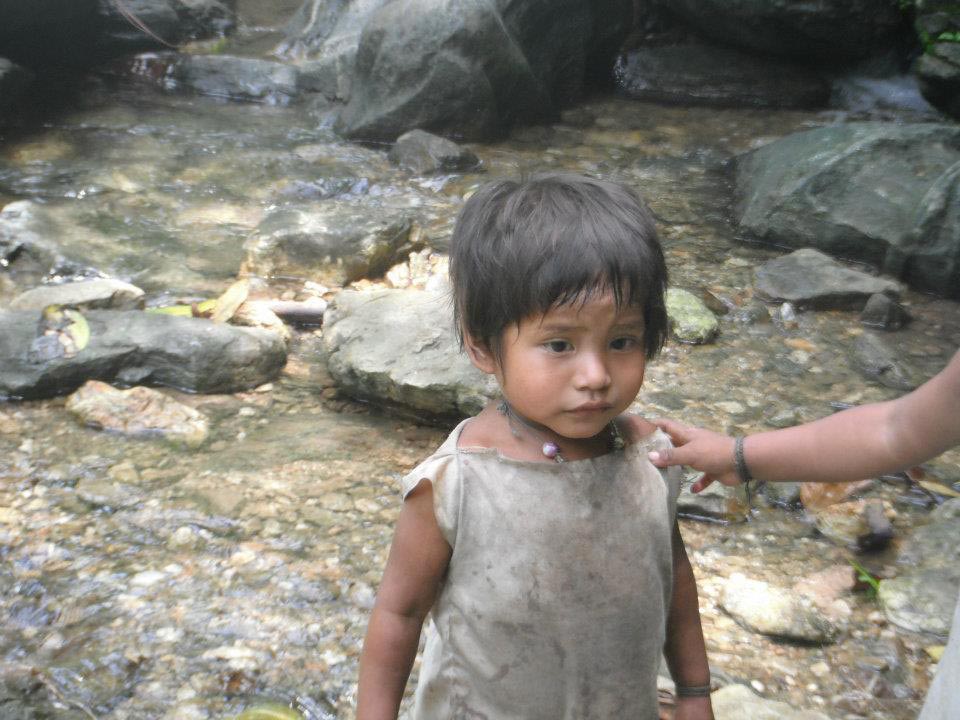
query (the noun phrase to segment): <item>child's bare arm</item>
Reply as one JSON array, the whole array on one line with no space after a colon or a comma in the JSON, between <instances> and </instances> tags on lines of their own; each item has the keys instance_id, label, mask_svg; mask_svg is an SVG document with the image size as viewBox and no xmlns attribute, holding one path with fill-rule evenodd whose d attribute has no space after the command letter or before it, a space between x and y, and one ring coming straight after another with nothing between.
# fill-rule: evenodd
<instances>
[{"instance_id":1,"label":"child's bare arm","mask_svg":"<svg viewBox=\"0 0 960 720\"><path fill-rule=\"evenodd\" d=\"M430 482L422 482L405 500L397 524L391 549L368 628L360 661L357 720L395 720L418 645L422 624L434 601L449 561L451 549L441 533L434 515L432 489Z\"/></svg>"},{"instance_id":2,"label":"child's bare arm","mask_svg":"<svg viewBox=\"0 0 960 720\"><path fill-rule=\"evenodd\" d=\"M857 480L908 467L933 457L960 442L960 355L959 351L944 370L916 390L895 400L856 407L800 426L750 435L744 442L744 455L751 474L760 479L771 481L791 480L812 482ZM659 420L655 423L669 433L678 447L658 453L651 459L658 467L685 463L707 475L692 488L697 492L715 479L730 486L739 482L734 459L733 438L666 420Z\"/></svg>"},{"instance_id":3,"label":"child's bare arm","mask_svg":"<svg viewBox=\"0 0 960 720\"><path fill-rule=\"evenodd\" d=\"M710 687L711 681L700 618L696 583L676 521L673 532L673 589L667 624L664 652L671 674L677 687ZM674 720L712 720L713 714L709 694L699 697L682 697L678 691Z\"/></svg>"}]
</instances>

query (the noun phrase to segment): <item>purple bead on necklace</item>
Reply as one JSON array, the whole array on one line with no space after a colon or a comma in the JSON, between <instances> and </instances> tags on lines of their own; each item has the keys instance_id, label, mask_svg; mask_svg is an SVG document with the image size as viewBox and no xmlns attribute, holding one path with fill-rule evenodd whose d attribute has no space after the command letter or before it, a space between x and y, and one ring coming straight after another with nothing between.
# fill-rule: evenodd
<instances>
[{"instance_id":1,"label":"purple bead on necklace","mask_svg":"<svg viewBox=\"0 0 960 720\"><path fill-rule=\"evenodd\" d=\"M563 462L562 456L560 453L560 447L556 443L548 441L542 445L542 454L547 458L556 460L559 462Z\"/></svg>"}]
</instances>

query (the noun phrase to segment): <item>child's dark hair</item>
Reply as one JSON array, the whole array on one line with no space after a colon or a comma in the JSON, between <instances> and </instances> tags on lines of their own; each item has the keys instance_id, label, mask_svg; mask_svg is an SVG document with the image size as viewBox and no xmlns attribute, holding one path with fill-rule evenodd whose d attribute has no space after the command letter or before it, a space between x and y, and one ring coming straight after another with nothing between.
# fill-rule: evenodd
<instances>
[{"instance_id":1,"label":"child's dark hair","mask_svg":"<svg viewBox=\"0 0 960 720\"><path fill-rule=\"evenodd\" d=\"M647 358L655 357L665 342L668 330L664 297L667 285L667 270L651 213L636 193L624 185L572 174L541 174L522 181L498 180L485 185L467 200L458 217L451 242L450 273L454 295L454 315L462 344L465 333L499 357L502 331L527 317L567 303L587 300L593 293L611 291L617 306L634 305L642 308L644 319L644 347Z\"/></svg>"}]
</instances>

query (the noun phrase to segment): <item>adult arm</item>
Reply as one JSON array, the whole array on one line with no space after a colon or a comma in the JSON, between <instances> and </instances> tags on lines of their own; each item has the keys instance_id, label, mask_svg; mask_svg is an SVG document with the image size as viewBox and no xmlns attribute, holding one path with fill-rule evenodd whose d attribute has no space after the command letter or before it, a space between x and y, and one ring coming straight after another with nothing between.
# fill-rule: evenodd
<instances>
[{"instance_id":1,"label":"adult arm","mask_svg":"<svg viewBox=\"0 0 960 720\"><path fill-rule=\"evenodd\" d=\"M449 562L451 551L437 524L433 508L432 485L422 480L420 484L406 499L400 513L387 563L371 616L360 660L357 720L396 720L405 686L417 651L422 624L435 599Z\"/></svg>"},{"instance_id":2,"label":"adult arm","mask_svg":"<svg viewBox=\"0 0 960 720\"><path fill-rule=\"evenodd\" d=\"M914 391L895 400L859 406L809 423L785 429L749 435L744 442L744 458L753 478L770 481L835 482L857 480L909 467L934 457L960 442L960 355L959 351L942 371ZM659 467L683 464L705 473L705 477L694 486L695 493L716 480L732 486L739 482L734 459L734 440L724 435L666 420L656 420L656 424L671 436L677 447L651 454L651 461Z\"/></svg>"},{"instance_id":3,"label":"adult arm","mask_svg":"<svg viewBox=\"0 0 960 720\"><path fill-rule=\"evenodd\" d=\"M711 680L700 618L696 583L678 526L675 521L673 532L673 589L667 622L664 654L672 677L677 686L698 687L710 687ZM682 697L678 695L676 701L675 720L712 720L713 714L709 695L702 697Z\"/></svg>"}]
</instances>

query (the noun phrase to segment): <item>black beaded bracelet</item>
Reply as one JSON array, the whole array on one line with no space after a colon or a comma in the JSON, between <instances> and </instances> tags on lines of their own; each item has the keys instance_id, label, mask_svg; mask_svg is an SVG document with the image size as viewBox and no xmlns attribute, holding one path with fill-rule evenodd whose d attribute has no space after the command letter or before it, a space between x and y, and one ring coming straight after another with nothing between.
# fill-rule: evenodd
<instances>
[{"instance_id":1,"label":"black beaded bracelet","mask_svg":"<svg viewBox=\"0 0 960 720\"><path fill-rule=\"evenodd\" d=\"M680 698L687 697L709 697L711 693L711 684L696 686L676 685L675 688L675 696Z\"/></svg>"},{"instance_id":2,"label":"black beaded bracelet","mask_svg":"<svg viewBox=\"0 0 960 720\"><path fill-rule=\"evenodd\" d=\"M739 436L735 438L734 455L736 470L741 483L746 484L750 482L752 478L744 456L744 436Z\"/></svg>"}]
</instances>

